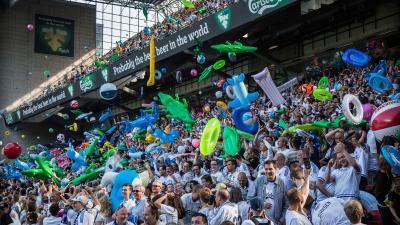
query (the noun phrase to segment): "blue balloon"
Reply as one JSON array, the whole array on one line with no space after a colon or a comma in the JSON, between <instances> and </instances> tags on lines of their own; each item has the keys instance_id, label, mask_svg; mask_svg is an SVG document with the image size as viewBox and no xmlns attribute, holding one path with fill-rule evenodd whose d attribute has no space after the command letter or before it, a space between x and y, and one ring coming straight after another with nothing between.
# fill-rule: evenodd
<instances>
[{"instance_id":1,"label":"blue balloon","mask_svg":"<svg viewBox=\"0 0 400 225\"><path fill-rule=\"evenodd\" d=\"M253 124L249 125L246 124L243 120L243 114L248 113L246 112L251 112L249 107L247 105L246 107L240 106L242 107L235 108L232 114L232 119L233 119L235 123L235 127L240 130L251 134L256 134L259 128L258 122L254 122Z\"/></svg>"},{"instance_id":2,"label":"blue balloon","mask_svg":"<svg viewBox=\"0 0 400 225\"><path fill-rule=\"evenodd\" d=\"M149 27L145 26L147 27L144 27L144 34L147 35L151 35L151 31Z\"/></svg>"},{"instance_id":3,"label":"blue balloon","mask_svg":"<svg viewBox=\"0 0 400 225\"><path fill-rule=\"evenodd\" d=\"M202 65L203 64L204 64L206 59L204 55L203 54L199 54L197 57L197 62Z\"/></svg>"},{"instance_id":4,"label":"blue balloon","mask_svg":"<svg viewBox=\"0 0 400 225\"><path fill-rule=\"evenodd\" d=\"M166 68L162 68L161 71L162 74L166 74L167 73L167 69Z\"/></svg>"},{"instance_id":5,"label":"blue balloon","mask_svg":"<svg viewBox=\"0 0 400 225\"><path fill-rule=\"evenodd\" d=\"M371 57L368 55L362 52L352 48L351 49L347 49L342 56L342 60L346 63L347 63L355 67L363 67L367 66L370 62L371 61Z\"/></svg>"},{"instance_id":6,"label":"blue balloon","mask_svg":"<svg viewBox=\"0 0 400 225\"><path fill-rule=\"evenodd\" d=\"M134 171L130 170L124 170L119 173L116 177L113 186L110 196L111 204L113 213L118 208L123 201L122 190L123 185L126 184L130 184L132 185L139 184L140 180L140 178L138 174Z\"/></svg>"}]
</instances>

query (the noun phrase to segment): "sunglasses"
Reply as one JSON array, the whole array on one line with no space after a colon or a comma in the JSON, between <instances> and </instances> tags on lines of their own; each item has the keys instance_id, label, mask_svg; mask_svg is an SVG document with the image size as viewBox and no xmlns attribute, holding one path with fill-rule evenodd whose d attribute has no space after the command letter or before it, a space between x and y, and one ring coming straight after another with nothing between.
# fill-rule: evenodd
<instances>
[{"instance_id":1,"label":"sunglasses","mask_svg":"<svg viewBox=\"0 0 400 225\"><path fill-rule=\"evenodd\" d=\"M140 192L140 190L134 190L131 192L136 193Z\"/></svg>"}]
</instances>

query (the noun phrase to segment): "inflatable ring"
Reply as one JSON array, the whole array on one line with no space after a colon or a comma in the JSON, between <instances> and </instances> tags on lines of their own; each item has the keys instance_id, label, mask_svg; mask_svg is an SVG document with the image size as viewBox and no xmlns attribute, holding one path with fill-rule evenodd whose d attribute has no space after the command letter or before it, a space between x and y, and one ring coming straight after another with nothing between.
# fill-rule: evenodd
<instances>
[{"instance_id":1,"label":"inflatable ring","mask_svg":"<svg viewBox=\"0 0 400 225\"><path fill-rule=\"evenodd\" d=\"M226 92L227 96L231 99L235 99L236 96L235 96L233 88L230 84L228 87L227 85Z\"/></svg>"},{"instance_id":2,"label":"inflatable ring","mask_svg":"<svg viewBox=\"0 0 400 225\"><path fill-rule=\"evenodd\" d=\"M226 60L220 60L216 61L213 65L213 69L215 70L218 70L224 67L226 62L224 61Z\"/></svg>"},{"instance_id":3,"label":"inflatable ring","mask_svg":"<svg viewBox=\"0 0 400 225\"><path fill-rule=\"evenodd\" d=\"M328 81L329 83L328 77L324 76L319 80L318 84L318 88L324 89L328 87Z\"/></svg>"},{"instance_id":4,"label":"inflatable ring","mask_svg":"<svg viewBox=\"0 0 400 225\"><path fill-rule=\"evenodd\" d=\"M182 81L182 72L181 71L177 71L176 74L176 79L177 83L181 83Z\"/></svg>"},{"instance_id":5,"label":"inflatable ring","mask_svg":"<svg viewBox=\"0 0 400 225\"><path fill-rule=\"evenodd\" d=\"M332 94L328 91L325 89L316 89L315 91L314 89L313 95L315 98L316 99L320 101L331 100L332 98Z\"/></svg>"},{"instance_id":6,"label":"inflatable ring","mask_svg":"<svg viewBox=\"0 0 400 225\"><path fill-rule=\"evenodd\" d=\"M389 91L393 87L391 82L386 77L379 75L375 74L371 74L370 78L369 78L368 82L371 88L377 92L382 93L386 91Z\"/></svg>"},{"instance_id":7,"label":"inflatable ring","mask_svg":"<svg viewBox=\"0 0 400 225\"><path fill-rule=\"evenodd\" d=\"M362 105L359 99L355 96L351 94L346 94L343 99L342 102L342 107L343 113L348 121L354 124L360 124L363 118L363 114L364 114ZM352 103L353 104L355 109L356 109L356 115L353 115L350 109L350 103Z\"/></svg>"},{"instance_id":8,"label":"inflatable ring","mask_svg":"<svg viewBox=\"0 0 400 225\"><path fill-rule=\"evenodd\" d=\"M161 71L156 69L155 72L155 76L153 77L157 80L161 80L162 76L162 75Z\"/></svg>"},{"instance_id":9,"label":"inflatable ring","mask_svg":"<svg viewBox=\"0 0 400 225\"><path fill-rule=\"evenodd\" d=\"M8 130L4 132L5 137L6 136L9 136L11 134L10 131L9 132Z\"/></svg>"},{"instance_id":10,"label":"inflatable ring","mask_svg":"<svg viewBox=\"0 0 400 225\"><path fill-rule=\"evenodd\" d=\"M225 110L227 110L228 107L226 103L222 101L218 101L217 100L216 105L224 109Z\"/></svg>"},{"instance_id":11,"label":"inflatable ring","mask_svg":"<svg viewBox=\"0 0 400 225\"><path fill-rule=\"evenodd\" d=\"M342 56L342 60L346 63L351 65L355 67L364 67L368 65L371 60L371 57L368 55L362 52L352 48L347 50L346 50Z\"/></svg>"},{"instance_id":12,"label":"inflatable ring","mask_svg":"<svg viewBox=\"0 0 400 225\"><path fill-rule=\"evenodd\" d=\"M200 151L202 155L206 156L212 154L214 150L219 138L220 128L220 122L217 118L213 118L208 121L208 122L205 127L202 134L200 142Z\"/></svg>"},{"instance_id":13,"label":"inflatable ring","mask_svg":"<svg viewBox=\"0 0 400 225\"><path fill-rule=\"evenodd\" d=\"M386 145L382 147L381 151L383 156L388 163L397 174L400 174L400 163L399 165L400 158L400 154L395 147L388 145Z\"/></svg>"},{"instance_id":14,"label":"inflatable ring","mask_svg":"<svg viewBox=\"0 0 400 225\"><path fill-rule=\"evenodd\" d=\"M202 71L202 72L199 78L199 82L204 80L208 78L210 75L212 71L212 66L210 66L208 67Z\"/></svg>"},{"instance_id":15,"label":"inflatable ring","mask_svg":"<svg viewBox=\"0 0 400 225\"><path fill-rule=\"evenodd\" d=\"M243 120L243 115L248 112L250 112L250 108L247 106L240 106L242 107L235 108L232 114L232 118L235 124L235 127L239 130L252 134L256 134L259 128L259 125L257 121L256 121L250 125L245 124L245 123Z\"/></svg>"}]
</instances>

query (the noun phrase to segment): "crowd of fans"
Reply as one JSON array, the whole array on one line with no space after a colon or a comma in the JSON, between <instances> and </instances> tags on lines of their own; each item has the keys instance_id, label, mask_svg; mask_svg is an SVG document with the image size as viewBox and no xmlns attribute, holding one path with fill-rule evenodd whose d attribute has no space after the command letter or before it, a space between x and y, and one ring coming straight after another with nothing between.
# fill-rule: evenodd
<instances>
[{"instance_id":1,"label":"crowd of fans","mask_svg":"<svg viewBox=\"0 0 400 225\"><path fill-rule=\"evenodd\" d=\"M329 85L334 99L322 102L302 91L300 87L305 81L283 93L287 102L279 107L281 113L277 113L278 108L272 106L264 94L250 106L261 128L251 141L241 137L241 149L239 154L222 158L223 148L217 147L211 156L203 156L192 144L192 139L199 139L206 123L211 118L219 116L217 111L197 110L192 109L191 116L197 120L192 132L188 133L181 122L162 116L160 128L171 126L181 132L179 139L165 148L165 155L149 155L139 158L131 158L126 150L133 146L139 151L144 151L150 145L147 141L133 138L133 134L117 131L107 137L114 146L125 145L116 154L127 162L119 170L130 168L139 172L148 171L150 181L148 185L125 184L120 194L124 200L114 213L111 209L110 189L100 185L100 178L77 186L70 184L64 187L58 187L51 181L37 181L25 177L21 180L0 179L0 225L36 224L105 225L141 224L150 225L230 225L303 224L400 224L400 180L381 155L380 146L391 145L400 151L400 140L387 136L378 144L368 124L357 128L348 126L342 121L338 129L326 129L324 134L311 138L285 132L278 122L281 118L289 127L298 124L305 124L320 120L332 120L342 114L341 101L344 94L351 93L357 96L362 103L368 103L378 106L389 100L389 93L379 94L373 91L363 79L363 74L370 68L360 69L350 68L329 72ZM390 63L388 78L392 76L395 89L399 89L399 67ZM67 165L65 178L71 180L84 171L73 171ZM231 126L235 123L229 117L221 120L222 126ZM334 90L334 82L340 82L342 86L339 90ZM101 154L91 160L98 163ZM318 76L310 80L317 84Z\"/></svg>"},{"instance_id":2,"label":"crowd of fans","mask_svg":"<svg viewBox=\"0 0 400 225\"><path fill-rule=\"evenodd\" d=\"M36 99L40 99L57 90L65 87L70 83L78 81L87 75L95 71L104 66L116 61L121 58L126 57L133 52L137 51L149 46L150 37L155 36L156 40L160 40L173 34L180 30L190 26L194 23L220 10L233 3L233 0L199 0L194 2L194 9L187 8L183 8L166 17L163 21L157 23L151 27L147 27L123 43L117 42L115 47L111 49L108 53L94 60L98 63L93 63L88 65L84 62L79 66L73 69L70 73L65 75L64 79L50 85L50 87L45 89ZM19 108L26 106L29 102L25 102ZM32 102L34 98L29 101Z\"/></svg>"}]
</instances>

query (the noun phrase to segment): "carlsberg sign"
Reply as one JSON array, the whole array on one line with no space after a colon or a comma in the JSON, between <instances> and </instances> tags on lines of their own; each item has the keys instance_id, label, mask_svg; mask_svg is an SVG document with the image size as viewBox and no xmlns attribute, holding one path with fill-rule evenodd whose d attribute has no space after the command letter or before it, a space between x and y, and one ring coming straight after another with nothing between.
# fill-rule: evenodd
<instances>
[{"instance_id":1,"label":"carlsberg sign","mask_svg":"<svg viewBox=\"0 0 400 225\"><path fill-rule=\"evenodd\" d=\"M276 7L279 3L283 1L284 0L248 0L248 6L251 13L255 14L257 13L261 15L265 9L268 9Z\"/></svg>"}]
</instances>

